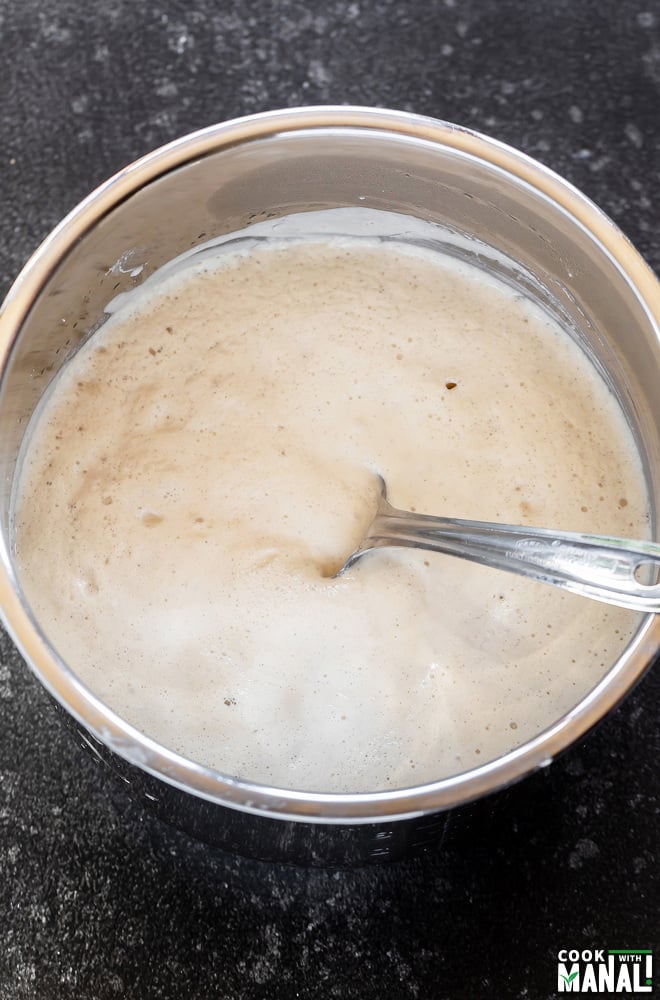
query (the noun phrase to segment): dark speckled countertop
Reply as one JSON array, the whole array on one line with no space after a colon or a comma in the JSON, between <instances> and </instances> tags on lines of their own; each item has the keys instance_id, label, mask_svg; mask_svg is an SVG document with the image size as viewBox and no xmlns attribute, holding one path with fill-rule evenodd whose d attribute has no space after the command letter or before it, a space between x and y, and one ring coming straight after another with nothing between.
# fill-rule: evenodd
<instances>
[{"instance_id":1,"label":"dark speckled countertop","mask_svg":"<svg viewBox=\"0 0 660 1000\"><path fill-rule=\"evenodd\" d=\"M339 872L285 868L220 854L165 827L136 805L60 726L39 686L4 636L0 641L0 999L101 1000L112 998L357 998L361 1000L551 998L557 995L557 951L566 948L655 948L660 963L660 672L657 668L595 733L545 770L501 796L438 850L388 867ZM110 4L69 0L3 0L0 4L0 290L3 294L26 258L67 210L118 167L172 138L224 118L271 108L316 103L355 103L411 110L465 124L517 146L569 178L617 221L657 272L660 268L660 7L657 0L430 0L312 1L115 0Z\"/></svg>"}]
</instances>

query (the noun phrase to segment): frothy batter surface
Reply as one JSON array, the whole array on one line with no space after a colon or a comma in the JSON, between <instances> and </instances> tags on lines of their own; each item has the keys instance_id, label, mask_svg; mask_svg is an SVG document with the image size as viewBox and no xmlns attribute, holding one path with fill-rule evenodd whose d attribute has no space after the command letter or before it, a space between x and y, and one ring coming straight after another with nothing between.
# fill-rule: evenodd
<instances>
[{"instance_id":1,"label":"frothy batter surface","mask_svg":"<svg viewBox=\"0 0 660 1000\"><path fill-rule=\"evenodd\" d=\"M430 781L484 763L547 727L594 685L633 634L638 616L450 557L397 549L370 554L338 581L323 574L357 546L375 507L380 471L395 505L432 513L635 536L648 534L646 495L637 454L616 402L581 351L542 311L483 273L449 258L399 247L328 239L323 243L271 244L190 269L119 312L83 347L59 378L28 449L16 506L16 547L22 585L48 636L81 678L118 713L171 748L227 773L279 786L322 791L375 790Z\"/></svg>"}]
</instances>

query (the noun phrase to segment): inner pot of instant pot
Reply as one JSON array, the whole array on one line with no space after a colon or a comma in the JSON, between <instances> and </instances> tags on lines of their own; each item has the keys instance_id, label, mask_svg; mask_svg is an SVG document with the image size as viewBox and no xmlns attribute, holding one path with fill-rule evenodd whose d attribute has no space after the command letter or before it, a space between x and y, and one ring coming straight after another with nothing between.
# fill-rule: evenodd
<instances>
[{"instance_id":1,"label":"inner pot of instant pot","mask_svg":"<svg viewBox=\"0 0 660 1000\"><path fill-rule=\"evenodd\" d=\"M656 513L660 491L660 352L657 281L613 224L569 185L514 150L455 126L399 113L347 108L307 109L260 115L207 129L158 150L115 176L76 208L42 245L16 282L0 314L1 351L0 426L2 565L0 588L5 623L28 663L87 747L113 767L140 798L162 817L211 843L258 857L317 864L360 863L388 860L443 836L446 811L508 785L551 760L604 716L638 680L660 649L660 621L643 618L627 648L588 695L550 727L502 757L456 775L414 787L369 793L335 794L275 788L215 771L165 748L116 715L64 663L43 632L17 582L11 539L11 493L24 432L55 375L84 339L105 322L108 303L138 287L171 259L238 231L299 213L346 208L379 210L437 226L434 240L445 252L483 268L538 302L574 336L606 379L626 415L642 459L651 503L652 537L657 538Z\"/></svg>"}]
</instances>

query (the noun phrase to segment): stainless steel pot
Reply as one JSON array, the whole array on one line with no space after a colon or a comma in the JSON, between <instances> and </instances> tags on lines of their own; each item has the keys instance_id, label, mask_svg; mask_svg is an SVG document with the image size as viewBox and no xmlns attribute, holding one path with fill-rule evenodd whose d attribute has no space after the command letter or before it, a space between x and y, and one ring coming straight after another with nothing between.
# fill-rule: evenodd
<instances>
[{"instance_id":1,"label":"stainless steel pot","mask_svg":"<svg viewBox=\"0 0 660 1000\"><path fill-rule=\"evenodd\" d=\"M169 259L198 244L266 218L313 209L359 205L404 213L442 224L450 230L495 248L516 265L505 275L541 300L571 327L607 377L625 409L643 457L654 516L660 501L660 287L655 277L613 223L566 182L515 150L459 127L421 117L374 109L327 107L274 112L225 123L177 140L121 171L81 203L44 242L20 275L0 312L0 463L3 489L0 498L0 597L4 622L29 665L92 752L111 764L146 804L193 835L229 849L259 857L310 864L357 864L387 860L443 836L446 811L506 786L549 762L606 714L636 682L660 650L660 616L644 618L632 640L598 685L558 722L506 756L462 774L417 787L370 794L316 794L265 787L217 773L165 749L122 720L85 687L50 646L18 587L12 559L10 493L23 431L53 377L84 336L102 321L104 306L119 292L134 288Z\"/></svg>"}]
</instances>

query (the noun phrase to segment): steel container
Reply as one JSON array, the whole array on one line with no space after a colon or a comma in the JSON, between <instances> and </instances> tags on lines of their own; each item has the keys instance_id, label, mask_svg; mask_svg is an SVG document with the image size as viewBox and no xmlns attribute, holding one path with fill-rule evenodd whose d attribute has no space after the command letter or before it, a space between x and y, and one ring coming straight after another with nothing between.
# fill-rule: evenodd
<instances>
[{"instance_id":1,"label":"steel container","mask_svg":"<svg viewBox=\"0 0 660 1000\"><path fill-rule=\"evenodd\" d=\"M443 838L448 812L509 785L548 763L608 713L644 673L660 650L660 616L641 617L634 638L590 693L554 724L505 756L457 775L415 787L364 794L322 794L268 787L216 772L164 748L119 717L86 687L49 644L18 586L12 552L9 498L24 430L54 376L83 338L102 321L106 304L119 293L136 287L165 262L194 246L258 221L303 211L346 206L365 206L416 216L467 238L475 246L497 251L487 265L538 299L572 331L606 376L626 412L643 459L652 506L653 537L658 539L657 510L660 503L660 288L657 279L616 226L597 207L561 178L516 150L459 126L409 114L368 108L309 107L257 115L213 126L173 142L121 170L74 209L42 244L17 279L0 312L0 601L4 622L28 664L89 750L108 763L147 807L194 836L224 848L265 859L306 864L338 865L382 862Z\"/></svg>"}]
</instances>

